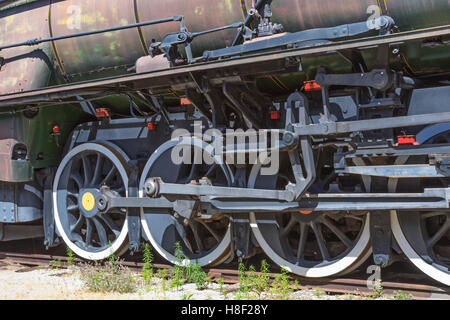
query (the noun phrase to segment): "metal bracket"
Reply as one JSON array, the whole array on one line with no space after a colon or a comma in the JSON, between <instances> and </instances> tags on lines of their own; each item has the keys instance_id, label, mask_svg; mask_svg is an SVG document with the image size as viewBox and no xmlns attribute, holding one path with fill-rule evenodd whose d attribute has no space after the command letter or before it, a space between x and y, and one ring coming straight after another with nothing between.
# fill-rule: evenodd
<instances>
[{"instance_id":1,"label":"metal bracket","mask_svg":"<svg viewBox=\"0 0 450 320\"><path fill-rule=\"evenodd\" d=\"M241 261L246 258L252 255L254 248L253 244L251 240L251 233L250 222L247 214L235 214L230 218L231 222L231 243L233 251L236 253L237 258Z\"/></svg>"},{"instance_id":2,"label":"metal bracket","mask_svg":"<svg viewBox=\"0 0 450 320\"><path fill-rule=\"evenodd\" d=\"M45 235L44 242L44 246L47 248L52 247L55 243L55 225L53 208L52 189L53 182L54 176L56 172L56 168L49 168L47 176L44 181L44 192L43 211L43 215L44 237Z\"/></svg>"},{"instance_id":3,"label":"metal bracket","mask_svg":"<svg viewBox=\"0 0 450 320\"><path fill-rule=\"evenodd\" d=\"M372 245L373 253L373 257L375 264L384 267L388 265L390 259L391 245L392 235L390 215L390 211L372 211L370 217L370 229Z\"/></svg>"},{"instance_id":4,"label":"metal bracket","mask_svg":"<svg viewBox=\"0 0 450 320\"><path fill-rule=\"evenodd\" d=\"M172 66L181 65L186 63L191 64L194 60L191 45L192 41L197 37L229 29L234 29L243 28L244 23L240 22L225 26L204 31L192 33L187 30L183 16L179 16L180 28L180 32L171 33L164 36L161 41L152 43L149 50L152 57L162 54L168 59ZM187 60L184 59L179 52L178 46L184 45L186 52Z\"/></svg>"},{"instance_id":5,"label":"metal bracket","mask_svg":"<svg viewBox=\"0 0 450 320\"><path fill-rule=\"evenodd\" d=\"M433 155L433 161L436 165L439 168L437 169L443 176L448 177L450 176L450 154L439 154L437 155Z\"/></svg>"},{"instance_id":6,"label":"metal bracket","mask_svg":"<svg viewBox=\"0 0 450 320\"><path fill-rule=\"evenodd\" d=\"M140 210L139 208L133 208L129 207L127 211L128 227L129 245L129 249L132 253L137 252L140 248L141 231ZM138 197L139 183L139 169L137 161L132 160L128 164L130 169L130 173L128 183L128 197Z\"/></svg>"},{"instance_id":7,"label":"metal bracket","mask_svg":"<svg viewBox=\"0 0 450 320\"><path fill-rule=\"evenodd\" d=\"M321 69L317 74L315 80L319 85L327 87L334 85L348 86L363 87L370 87L379 90L384 91L392 87L394 80L394 73L383 69L375 69L369 72L365 73L341 74L326 74L325 70Z\"/></svg>"},{"instance_id":8,"label":"metal bracket","mask_svg":"<svg viewBox=\"0 0 450 320\"><path fill-rule=\"evenodd\" d=\"M199 202L194 200L175 200L173 206L174 211L180 216L181 216L186 219L191 219L196 212L199 205Z\"/></svg>"},{"instance_id":9,"label":"metal bracket","mask_svg":"<svg viewBox=\"0 0 450 320\"><path fill-rule=\"evenodd\" d=\"M299 154L297 149L289 151L289 156L296 181L295 185L289 184L286 189L294 194L294 199L297 200L301 198L307 190L314 182L316 178L316 171L313 151L311 146L310 137L306 136L300 136L300 145L303 161L304 173L303 171ZM303 125L309 125L310 121L309 114L309 105L307 97L301 93L295 92L289 96L287 103L287 112L293 112L293 110L298 109L299 115L299 122ZM290 127L290 124L286 125Z\"/></svg>"}]
</instances>

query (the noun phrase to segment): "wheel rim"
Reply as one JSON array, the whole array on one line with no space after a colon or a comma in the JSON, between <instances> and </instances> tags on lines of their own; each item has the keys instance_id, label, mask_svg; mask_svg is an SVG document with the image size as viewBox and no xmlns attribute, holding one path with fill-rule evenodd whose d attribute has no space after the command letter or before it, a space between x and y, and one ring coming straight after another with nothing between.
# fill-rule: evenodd
<instances>
[{"instance_id":1,"label":"wheel rim","mask_svg":"<svg viewBox=\"0 0 450 320\"><path fill-rule=\"evenodd\" d=\"M391 224L393 233L396 240L403 252L414 265L427 275L435 280L450 287L450 253L448 249L450 245L450 212L401 212L391 211ZM445 131L428 139L424 144L445 144L450 142L450 131ZM411 191L409 182L405 185L401 185L399 189L407 188L408 193ZM402 162L407 163L408 159L407 157ZM396 182L393 187L398 188ZM443 126L449 126L444 124Z\"/></svg>"},{"instance_id":2,"label":"wheel rim","mask_svg":"<svg viewBox=\"0 0 450 320\"><path fill-rule=\"evenodd\" d=\"M183 255L189 260L194 261L201 266L216 265L228 259L231 253L230 249L231 237L228 217L223 216L213 220L196 219L190 220L188 225L183 224L182 217L176 218L172 210L163 211L161 210L141 209L141 219L144 232L149 241L158 253L169 262L176 264L180 262L176 257L175 244L179 242ZM177 140L168 141L155 151L144 168L140 182L140 196L143 197L143 187L146 180L150 177L160 177L166 183L188 183L192 180L197 179L204 173L214 175L213 170L220 173L219 182L213 185L231 185L231 172L227 165L217 165L215 169L202 168L204 165L175 165L171 159L171 151L177 146L196 146L192 149L208 152L208 145L200 140L192 138L184 138L181 142Z\"/></svg>"},{"instance_id":3,"label":"wheel rim","mask_svg":"<svg viewBox=\"0 0 450 320\"><path fill-rule=\"evenodd\" d=\"M116 210L102 214L97 210L95 200L101 186L107 186L118 195L127 196L128 176L125 167L126 160L108 147L95 143L87 143L72 149L65 157L58 168L55 178L53 190L53 202L55 213L55 221L58 232L71 250L80 257L90 260L102 260L113 254L120 255L126 251L128 242L128 230L126 213L125 209Z\"/></svg>"},{"instance_id":4,"label":"wheel rim","mask_svg":"<svg viewBox=\"0 0 450 320\"><path fill-rule=\"evenodd\" d=\"M370 241L369 214L357 217L349 214L338 213L330 214L311 213L305 214L298 213L280 214L260 214L250 213L250 218L252 230L259 244L268 256L276 263L291 272L301 276L315 278L334 276L352 271L364 262L370 254ZM249 181L249 188L259 188L258 178L261 166L256 165L253 169ZM358 229L355 234L354 228Z\"/></svg>"},{"instance_id":5,"label":"wheel rim","mask_svg":"<svg viewBox=\"0 0 450 320\"><path fill-rule=\"evenodd\" d=\"M395 237L401 249L411 262L423 272L432 278L446 285L450 286L450 256L448 250L450 239L450 213L440 212L420 212L414 213L393 211L391 214L392 229Z\"/></svg>"}]
</instances>

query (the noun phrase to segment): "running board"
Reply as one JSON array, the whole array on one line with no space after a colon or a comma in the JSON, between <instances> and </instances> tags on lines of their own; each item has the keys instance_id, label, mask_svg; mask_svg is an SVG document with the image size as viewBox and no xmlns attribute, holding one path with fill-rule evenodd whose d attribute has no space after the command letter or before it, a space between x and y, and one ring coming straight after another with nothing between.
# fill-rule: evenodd
<instances>
[{"instance_id":1,"label":"running board","mask_svg":"<svg viewBox=\"0 0 450 320\"><path fill-rule=\"evenodd\" d=\"M450 177L450 164L444 164L439 167L430 165L399 165L391 166L393 165L385 166L357 166L347 167L342 170L336 170L337 173L351 174L355 175L370 176L384 177L391 178L443 178Z\"/></svg>"}]
</instances>

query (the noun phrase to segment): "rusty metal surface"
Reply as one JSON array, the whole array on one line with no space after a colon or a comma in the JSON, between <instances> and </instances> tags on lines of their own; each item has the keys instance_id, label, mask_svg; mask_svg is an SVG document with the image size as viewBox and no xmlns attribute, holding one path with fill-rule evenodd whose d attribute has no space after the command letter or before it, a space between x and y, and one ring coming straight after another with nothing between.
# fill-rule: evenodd
<instances>
[{"instance_id":1,"label":"rusty metal surface","mask_svg":"<svg viewBox=\"0 0 450 320\"><path fill-rule=\"evenodd\" d=\"M33 172L29 160L13 160L13 151L16 145L24 145L18 141L14 139L5 139L0 141L0 181L11 182L24 182L32 180Z\"/></svg>"},{"instance_id":2,"label":"rusty metal surface","mask_svg":"<svg viewBox=\"0 0 450 320\"><path fill-rule=\"evenodd\" d=\"M115 73L125 73L127 67L143 55L137 30L130 29L73 39L62 40L55 43L57 53L61 61L63 72L71 75L76 78L76 74L83 73L88 78L100 76L106 72ZM54 37L74 33L82 32L135 23L135 19L132 0L67 0L58 2L53 1L51 5L51 23Z\"/></svg>"},{"instance_id":3,"label":"rusty metal surface","mask_svg":"<svg viewBox=\"0 0 450 320\"><path fill-rule=\"evenodd\" d=\"M274 20L282 23L286 27L287 31L324 27L328 27L366 19L373 13L367 9L371 6L379 8L381 13L393 17L399 27L400 31L407 31L422 28L427 28L450 23L450 3L446 0L347 0L343 1L329 0L316 1L300 0L274 0L272 4L272 8L274 15ZM247 0L248 4L252 0Z\"/></svg>"},{"instance_id":4,"label":"rusty metal surface","mask_svg":"<svg viewBox=\"0 0 450 320\"><path fill-rule=\"evenodd\" d=\"M156 19L183 14L186 18L187 27L192 31L205 30L243 20L246 10L251 7L251 0L247 0L245 7L240 0L213 1L207 0L192 0L188 1L174 0L157 1L153 0L68 0L62 1L50 0L46 6L43 1L34 2L1 12L0 19L0 40L2 44L53 35L57 36ZM43 45L38 48L18 48L1 54L7 59L1 73L0 93L21 91L46 86L48 82L53 60L61 73L71 81L85 80L126 73L128 68L141 56L147 54L147 49L152 40L159 41L163 35L178 30L178 23L168 23L155 26L149 26L74 39L61 40L49 45ZM371 15L370 6L380 9L381 13L390 15L397 21L400 31L450 24L450 6L447 0L350 0L342 1L328 0L318 1L296 0L273 0L272 7L275 21L283 24L289 32L312 28L325 27L365 20ZM419 45L405 48L405 59L411 72L438 72L444 70L449 66L445 48L423 48ZM236 32L230 30L200 38L193 43L194 52L198 54L203 51L230 45Z\"/></svg>"},{"instance_id":5,"label":"rusty metal surface","mask_svg":"<svg viewBox=\"0 0 450 320\"><path fill-rule=\"evenodd\" d=\"M4 64L1 69L0 74L0 94L26 91L42 87L47 86L53 63L50 58L50 47L47 43L32 48L26 47L15 48L10 50L2 51L0 56L4 58ZM48 7L44 6L40 6L33 2L32 4L15 8L5 12L0 12L0 44L5 44L18 41L25 41L34 38L45 37L49 37L48 27L45 23L45 17L48 13Z\"/></svg>"},{"instance_id":6,"label":"rusty metal surface","mask_svg":"<svg viewBox=\"0 0 450 320\"><path fill-rule=\"evenodd\" d=\"M412 32L391 35L386 37L372 39L370 38L362 40L352 40L321 46L291 50L278 53L269 53L260 55L240 58L227 61L221 61L181 67L148 73L129 75L78 84L74 84L38 90L20 94L13 94L0 96L0 106L10 106L42 100L47 101L54 99L60 94L64 94L65 98L75 95L88 94L94 90L107 90L108 87L113 88L122 85L136 88L153 87L169 87L174 84L174 79L185 79L190 73L201 72L208 73L212 75L217 74L219 70L224 70L236 68L244 65L249 72L256 73L252 66L256 65L258 70L265 71L264 68L258 67L261 64L273 66L280 62L284 62L286 58L301 56L309 56L342 50L367 47L368 48L378 45L410 41L421 41L426 38L450 35L450 25L441 27Z\"/></svg>"}]
</instances>

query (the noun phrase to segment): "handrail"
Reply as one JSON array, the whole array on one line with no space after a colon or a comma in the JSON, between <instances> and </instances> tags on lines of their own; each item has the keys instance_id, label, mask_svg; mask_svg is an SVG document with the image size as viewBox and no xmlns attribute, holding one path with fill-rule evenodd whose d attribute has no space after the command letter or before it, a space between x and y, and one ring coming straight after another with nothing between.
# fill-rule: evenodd
<instances>
[{"instance_id":1,"label":"handrail","mask_svg":"<svg viewBox=\"0 0 450 320\"><path fill-rule=\"evenodd\" d=\"M23 42L11 44L0 46L0 51L11 48L26 46L34 46L42 43L61 40L72 38L87 36L103 33L110 32L134 28L151 25L177 21L181 21L185 18L182 16L174 16L172 17L156 20L147 21L139 23L131 24L120 26L107 28L84 32L66 35L40 39L39 38L33 39Z\"/></svg>"}]
</instances>

